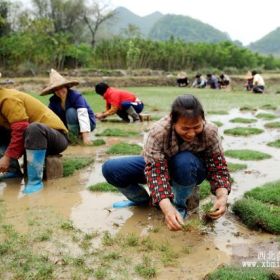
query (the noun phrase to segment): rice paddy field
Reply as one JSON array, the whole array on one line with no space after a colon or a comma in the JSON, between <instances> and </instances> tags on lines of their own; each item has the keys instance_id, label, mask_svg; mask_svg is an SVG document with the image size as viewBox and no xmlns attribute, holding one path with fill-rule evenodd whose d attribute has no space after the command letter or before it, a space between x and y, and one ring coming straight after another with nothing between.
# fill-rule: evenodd
<instances>
[{"instance_id":1,"label":"rice paddy field","mask_svg":"<svg viewBox=\"0 0 280 280\"><path fill-rule=\"evenodd\" d=\"M239 90L230 91L168 87L127 87L126 89L135 93L145 104L144 113L151 114L151 120L136 124L132 123L128 124L121 123L116 116L97 123L97 127L91 136L94 144L87 146L77 143L69 147L63 154L64 177L43 182L45 186L42 191L31 196L22 196L24 181L20 180L0 181L0 279L161 279L184 279L188 280L207 279L279 279L280 259L280 206L279 202L280 192L280 151L279 147L280 131L280 94L276 94L278 85L274 83L266 94L258 95ZM190 93L198 97L205 109L207 121L218 124L226 157L233 181L232 191L229 197L227 213L216 222L206 223L202 220L208 204L214 201L206 181L200 187L200 210L189 217L185 222L184 231L172 232L167 229L162 213L158 209L149 207L135 207L116 209L112 207L113 203L126 198L110 185L106 183L101 173L102 163L110 158L132 154L140 154L143 146L143 141L154 122L169 113L172 102L178 95ZM104 111L105 105L104 100L93 92L92 88L83 88L82 91L95 113ZM49 96L40 97L37 92L32 90L31 94L47 105Z\"/></svg>"}]
</instances>

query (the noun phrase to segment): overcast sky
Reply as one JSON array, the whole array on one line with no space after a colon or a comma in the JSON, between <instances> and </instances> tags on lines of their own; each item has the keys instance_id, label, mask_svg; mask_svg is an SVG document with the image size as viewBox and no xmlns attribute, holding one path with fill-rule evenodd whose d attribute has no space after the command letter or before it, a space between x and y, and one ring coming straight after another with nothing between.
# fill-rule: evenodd
<instances>
[{"instance_id":1,"label":"overcast sky","mask_svg":"<svg viewBox=\"0 0 280 280\"><path fill-rule=\"evenodd\" d=\"M126 7L137 15L144 16L153 12L158 11L164 14L168 13L186 15L209 24L223 32L227 32L233 40L238 40L246 45L261 38L278 27L280 27L280 4L279 0L222 0L144 0L110 0L109 2L113 8L120 6Z\"/></svg>"}]
</instances>

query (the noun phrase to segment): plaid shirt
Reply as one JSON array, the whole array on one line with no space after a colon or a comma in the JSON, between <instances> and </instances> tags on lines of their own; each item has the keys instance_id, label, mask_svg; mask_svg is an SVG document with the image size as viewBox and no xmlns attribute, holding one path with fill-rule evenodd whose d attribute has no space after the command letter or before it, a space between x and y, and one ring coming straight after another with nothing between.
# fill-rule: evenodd
<instances>
[{"instance_id":1,"label":"plaid shirt","mask_svg":"<svg viewBox=\"0 0 280 280\"><path fill-rule=\"evenodd\" d=\"M195 138L192 142L188 142L180 141L178 136L174 129L174 125L172 125L170 116L168 115L155 124L150 131L144 145L144 156L146 164L145 171L147 182L152 198L153 204L159 203L162 199L167 198L172 199L174 196L171 188L168 167L168 160L180 151L189 151L193 153L204 160L207 170L207 179L210 183L212 193L215 194L217 188L226 188L230 192L231 188L230 177L224 156L220 138L218 134L218 129L215 125L206 122L202 133Z\"/></svg>"}]
</instances>

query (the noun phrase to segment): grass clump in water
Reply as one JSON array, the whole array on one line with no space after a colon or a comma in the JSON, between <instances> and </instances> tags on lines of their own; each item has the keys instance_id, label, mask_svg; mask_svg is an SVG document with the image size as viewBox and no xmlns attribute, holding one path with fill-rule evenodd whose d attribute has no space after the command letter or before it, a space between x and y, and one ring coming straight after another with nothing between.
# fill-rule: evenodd
<instances>
[{"instance_id":1,"label":"grass clump in water","mask_svg":"<svg viewBox=\"0 0 280 280\"><path fill-rule=\"evenodd\" d=\"M155 277L157 273L156 269L153 265L150 259L146 256L144 256L142 261L143 262L135 266L135 272L140 276L146 279L150 279Z\"/></svg>"},{"instance_id":2,"label":"grass clump in water","mask_svg":"<svg viewBox=\"0 0 280 280\"><path fill-rule=\"evenodd\" d=\"M261 201L251 198L244 198L237 201L233 204L232 209L235 214L240 217L243 223L247 225L249 228L256 229L261 229L274 234L280 234L280 207L271 205L270 204L266 204Z\"/></svg>"},{"instance_id":3,"label":"grass clump in water","mask_svg":"<svg viewBox=\"0 0 280 280\"><path fill-rule=\"evenodd\" d=\"M219 121L210 121L213 123L218 127L224 126L223 125L223 123Z\"/></svg>"},{"instance_id":4,"label":"grass clump in water","mask_svg":"<svg viewBox=\"0 0 280 280\"><path fill-rule=\"evenodd\" d=\"M252 118L246 118L236 117L238 118L231 119L230 122L235 123L243 123L248 124L257 122L257 120Z\"/></svg>"},{"instance_id":5,"label":"grass clump in water","mask_svg":"<svg viewBox=\"0 0 280 280\"><path fill-rule=\"evenodd\" d=\"M237 128L227 129L224 132L224 134L228 135L239 136L244 136L255 135L260 134L264 132L264 130L257 128L253 128L239 127L235 127Z\"/></svg>"},{"instance_id":6,"label":"grass clump in water","mask_svg":"<svg viewBox=\"0 0 280 280\"><path fill-rule=\"evenodd\" d=\"M280 181L274 181L276 182L271 182L263 185L245 193L244 196L247 198L253 198L259 201L261 201L265 203L267 203L278 206L280 207Z\"/></svg>"},{"instance_id":7,"label":"grass clump in water","mask_svg":"<svg viewBox=\"0 0 280 280\"><path fill-rule=\"evenodd\" d=\"M107 151L108 154L114 154L131 155L138 155L141 153L142 149L143 148L136 144L121 143L117 143L119 144L112 145Z\"/></svg>"},{"instance_id":8,"label":"grass clump in water","mask_svg":"<svg viewBox=\"0 0 280 280\"><path fill-rule=\"evenodd\" d=\"M106 143L104 139L95 139L97 140L93 140L91 145L94 146L99 146L107 144Z\"/></svg>"},{"instance_id":9,"label":"grass clump in water","mask_svg":"<svg viewBox=\"0 0 280 280\"><path fill-rule=\"evenodd\" d=\"M264 125L266 128L280 128L280 122L269 122Z\"/></svg>"},{"instance_id":10,"label":"grass clump in water","mask_svg":"<svg viewBox=\"0 0 280 280\"><path fill-rule=\"evenodd\" d=\"M139 132L135 131L122 130L117 128L108 128L103 131L104 132L98 133L97 132L96 136L117 136L122 137L135 136L139 135Z\"/></svg>"},{"instance_id":11,"label":"grass clump in water","mask_svg":"<svg viewBox=\"0 0 280 280\"><path fill-rule=\"evenodd\" d=\"M228 165L229 172L235 172L246 169L247 167L247 165L246 164L236 163L227 162L227 167Z\"/></svg>"},{"instance_id":12,"label":"grass clump in water","mask_svg":"<svg viewBox=\"0 0 280 280\"><path fill-rule=\"evenodd\" d=\"M271 155L261 152L253 150L246 149L243 149L239 150L229 150L225 151L225 156L226 156L239 159L242 160L262 160L266 159L271 158Z\"/></svg>"},{"instance_id":13,"label":"grass clump in water","mask_svg":"<svg viewBox=\"0 0 280 280\"><path fill-rule=\"evenodd\" d=\"M66 177L72 175L75 171L83 168L89 165L94 162L94 160L93 158L85 157L76 157L72 158L68 157L70 158L63 158L63 176Z\"/></svg>"},{"instance_id":14,"label":"grass clump in water","mask_svg":"<svg viewBox=\"0 0 280 280\"><path fill-rule=\"evenodd\" d=\"M265 104L263 105L259 108L266 110L276 110L277 108L277 106L270 104Z\"/></svg>"},{"instance_id":15,"label":"grass clump in water","mask_svg":"<svg viewBox=\"0 0 280 280\"><path fill-rule=\"evenodd\" d=\"M93 192L119 192L117 188L106 182L103 182L99 183L89 186L88 189Z\"/></svg>"},{"instance_id":16,"label":"grass clump in water","mask_svg":"<svg viewBox=\"0 0 280 280\"><path fill-rule=\"evenodd\" d=\"M280 148L280 139L278 139L278 140L267 143L267 145L271 147Z\"/></svg>"},{"instance_id":17,"label":"grass clump in water","mask_svg":"<svg viewBox=\"0 0 280 280\"><path fill-rule=\"evenodd\" d=\"M265 113L260 113L256 115L256 117L261 119L268 120L274 119L278 117L277 116L273 114Z\"/></svg>"},{"instance_id":18,"label":"grass clump in water","mask_svg":"<svg viewBox=\"0 0 280 280\"><path fill-rule=\"evenodd\" d=\"M277 279L275 273L266 269L256 267L252 268L235 267L225 266L227 267L223 267L219 268L215 271L204 278L206 280L228 280L232 279L237 280L247 280L251 279L258 280L268 280Z\"/></svg>"},{"instance_id":19,"label":"grass clump in water","mask_svg":"<svg viewBox=\"0 0 280 280\"><path fill-rule=\"evenodd\" d=\"M182 231L186 232L197 231L201 231L203 228L203 226L200 220L198 219L190 219L186 221L182 226Z\"/></svg>"}]
</instances>

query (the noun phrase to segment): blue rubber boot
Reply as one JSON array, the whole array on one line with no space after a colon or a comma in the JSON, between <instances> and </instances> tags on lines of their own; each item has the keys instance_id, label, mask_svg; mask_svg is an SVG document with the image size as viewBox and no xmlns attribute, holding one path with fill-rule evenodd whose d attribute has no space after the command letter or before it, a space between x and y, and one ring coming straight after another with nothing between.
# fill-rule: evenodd
<instances>
[{"instance_id":1,"label":"blue rubber boot","mask_svg":"<svg viewBox=\"0 0 280 280\"><path fill-rule=\"evenodd\" d=\"M29 194L39 191L43 188L43 183L42 181L44 164L45 160L46 150L26 150L27 160L27 169L28 181L22 193Z\"/></svg>"},{"instance_id":2,"label":"blue rubber boot","mask_svg":"<svg viewBox=\"0 0 280 280\"><path fill-rule=\"evenodd\" d=\"M193 190L196 186L196 184L191 185L187 186L181 185L177 183L174 181L172 181L172 190L174 194L174 196L173 203L178 212L180 213L183 219L185 219L187 216L187 200L191 195L193 191Z\"/></svg>"}]
</instances>

